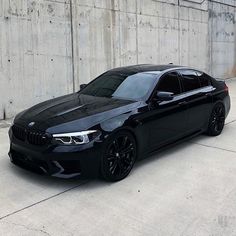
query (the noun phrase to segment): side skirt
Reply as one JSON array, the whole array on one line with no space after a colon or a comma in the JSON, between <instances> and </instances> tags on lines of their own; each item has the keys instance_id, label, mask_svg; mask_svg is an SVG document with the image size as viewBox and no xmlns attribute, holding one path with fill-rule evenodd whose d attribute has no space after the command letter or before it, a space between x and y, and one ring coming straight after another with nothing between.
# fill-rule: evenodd
<instances>
[{"instance_id":1,"label":"side skirt","mask_svg":"<svg viewBox=\"0 0 236 236\"><path fill-rule=\"evenodd\" d=\"M192 133L188 135L183 137L184 138L178 139L176 140L161 146L155 150L147 153L143 155L140 156L144 156L139 159L140 160L141 160L153 155L154 154L161 152L167 149L168 148L175 146L183 142L193 138L199 135L204 133L206 131L202 130L198 130L198 131Z\"/></svg>"}]
</instances>

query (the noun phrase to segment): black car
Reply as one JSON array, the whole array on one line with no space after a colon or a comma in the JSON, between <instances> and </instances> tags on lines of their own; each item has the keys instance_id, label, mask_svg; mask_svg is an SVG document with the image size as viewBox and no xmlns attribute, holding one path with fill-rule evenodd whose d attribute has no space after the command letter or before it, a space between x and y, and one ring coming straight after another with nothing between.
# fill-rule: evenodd
<instances>
[{"instance_id":1,"label":"black car","mask_svg":"<svg viewBox=\"0 0 236 236\"><path fill-rule=\"evenodd\" d=\"M15 118L9 131L10 141L10 148L9 155L12 162L20 167L53 176L68 178L78 176L89 178L100 175L108 181L117 181L123 179L129 174L136 160L144 157L151 153L169 145L204 132L211 136L219 135L223 130L225 119L230 109L230 97L225 82L215 79L201 71L185 67L170 65L137 65L109 70L88 84L82 86L79 92L64 96L41 103L18 114Z\"/></svg>"}]
</instances>

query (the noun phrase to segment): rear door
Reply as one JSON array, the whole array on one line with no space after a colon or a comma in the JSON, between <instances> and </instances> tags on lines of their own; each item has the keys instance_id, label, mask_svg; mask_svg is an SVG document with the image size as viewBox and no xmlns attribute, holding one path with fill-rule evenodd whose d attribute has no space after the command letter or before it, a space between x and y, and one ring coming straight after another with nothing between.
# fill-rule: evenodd
<instances>
[{"instance_id":1,"label":"rear door","mask_svg":"<svg viewBox=\"0 0 236 236\"><path fill-rule=\"evenodd\" d=\"M193 70L186 69L184 70L180 70L181 78L181 83L185 94L185 98L188 106L187 113L187 128L189 132L197 132L202 130L206 128L208 124L208 121L212 107L212 92L214 89L206 75L202 72Z\"/></svg>"}]
</instances>

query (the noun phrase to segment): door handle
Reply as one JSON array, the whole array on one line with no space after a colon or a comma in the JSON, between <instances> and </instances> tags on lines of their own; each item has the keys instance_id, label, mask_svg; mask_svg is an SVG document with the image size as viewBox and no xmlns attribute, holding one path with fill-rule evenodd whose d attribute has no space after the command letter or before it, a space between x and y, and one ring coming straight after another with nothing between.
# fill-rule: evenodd
<instances>
[{"instance_id":1,"label":"door handle","mask_svg":"<svg viewBox=\"0 0 236 236\"><path fill-rule=\"evenodd\" d=\"M213 95L210 93L211 92L205 94L206 97L211 97Z\"/></svg>"},{"instance_id":2,"label":"door handle","mask_svg":"<svg viewBox=\"0 0 236 236\"><path fill-rule=\"evenodd\" d=\"M186 105L188 103L185 101L181 102L179 102L178 105L181 106Z\"/></svg>"}]
</instances>

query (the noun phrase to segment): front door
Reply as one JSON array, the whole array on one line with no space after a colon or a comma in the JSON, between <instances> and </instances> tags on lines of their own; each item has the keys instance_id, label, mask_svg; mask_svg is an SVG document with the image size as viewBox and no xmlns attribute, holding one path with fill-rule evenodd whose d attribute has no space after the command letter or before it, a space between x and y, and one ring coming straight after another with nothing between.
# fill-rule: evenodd
<instances>
[{"instance_id":1,"label":"front door","mask_svg":"<svg viewBox=\"0 0 236 236\"><path fill-rule=\"evenodd\" d=\"M150 109L148 113L149 121L149 145L151 150L157 149L182 137L184 137L187 131L186 126L187 121L186 114L187 105L186 104L185 97L182 93L179 76L177 72L169 72L161 77L157 85L156 91L171 92L174 94L172 101L159 101L155 99L155 94L151 102Z\"/></svg>"}]
</instances>

